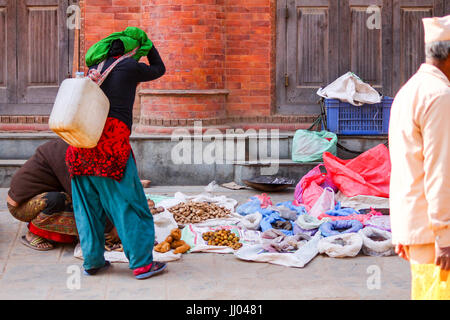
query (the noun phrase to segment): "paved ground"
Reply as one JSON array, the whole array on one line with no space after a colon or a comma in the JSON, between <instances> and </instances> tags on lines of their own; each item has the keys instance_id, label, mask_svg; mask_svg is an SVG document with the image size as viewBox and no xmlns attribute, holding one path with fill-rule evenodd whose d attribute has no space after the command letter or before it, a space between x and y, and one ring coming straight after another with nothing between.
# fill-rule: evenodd
<instances>
[{"instance_id":1,"label":"paved ground","mask_svg":"<svg viewBox=\"0 0 450 320\"><path fill-rule=\"evenodd\" d=\"M360 255L354 258L335 259L324 256L318 256L302 269L283 267L265 263L252 263L239 260L232 255L205 253L185 254L180 261L169 263L168 271L159 276L141 281L135 280L126 263L115 263L112 268L105 273L92 277L81 276L80 289L69 289L67 285L74 275L73 270L81 270L82 261L73 257L74 246L65 245L49 252L40 252L32 250L22 245L19 240L26 231L26 225L13 219L5 207L6 189L0 189L0 299L161 299L189 299L200 300L213 299L248 300L272 299L410 299L410 275L408 263L397 257L369 257ZM201 187L157 187L146 189L146 193L172 196L177 190L191 195L201 192ZM221 187L219 192L242 202L257 192L250 190L232 191ZM274 203L292 199L292 191L270 194ZM370 286L372 280L376 275L380 276L380 288Z\"/></svg>"}]
</instances>

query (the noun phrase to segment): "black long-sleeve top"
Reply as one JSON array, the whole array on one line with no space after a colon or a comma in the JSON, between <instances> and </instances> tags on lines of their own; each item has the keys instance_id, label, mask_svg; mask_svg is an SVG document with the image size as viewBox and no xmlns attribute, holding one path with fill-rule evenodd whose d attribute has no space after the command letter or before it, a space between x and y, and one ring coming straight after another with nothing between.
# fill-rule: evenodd
<instances>
[{"instance_id":1,"label":"black long-sleeve top","mask_svg":"<svg viewBox=\"0 0 450 320\"><path fill-rule=\"evenodd\" d=\"M108 98L110 103L110 110L108 116L118 119L125 123L131 131L133 119L133 107L135 99L137 85L141 82L151 81L159 78L164 75L166 69L157 49L153 46L147 56L150 65L137 61L133 58L127 58L117 64L100 87ZM117 58L111 57L106 60L104 67L101 72L103 73ZM97 65L93 65L90 69L99 67Z\"/></svg>"}]
</instances>

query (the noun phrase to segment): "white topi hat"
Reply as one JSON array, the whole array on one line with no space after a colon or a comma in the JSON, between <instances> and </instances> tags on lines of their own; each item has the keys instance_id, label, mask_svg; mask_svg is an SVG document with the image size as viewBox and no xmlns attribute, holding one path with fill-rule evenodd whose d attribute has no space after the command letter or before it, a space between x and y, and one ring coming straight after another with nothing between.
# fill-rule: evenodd
<instances>
[{"instance_id":1,"label":"white topi hat","mask_svg":"<svg viewBox=\"0 0 450 320\"><path fill-rule=\"evenodd\" d=\"M426 18L422 19L424 25L425 39L425 43L440 41L450 41L450 15L443 17L438 17Z\"/></svg>"}]
</instances>

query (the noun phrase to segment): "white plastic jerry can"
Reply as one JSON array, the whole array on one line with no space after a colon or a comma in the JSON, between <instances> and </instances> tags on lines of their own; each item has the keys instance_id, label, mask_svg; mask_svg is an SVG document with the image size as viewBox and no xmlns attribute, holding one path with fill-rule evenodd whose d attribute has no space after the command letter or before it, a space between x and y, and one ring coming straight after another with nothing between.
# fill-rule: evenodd
<instances>
[{"instance_id":1,"label":"white plastic jerry can","mask_svg":"<svg viewBox=\"0 0 450 320\"><path fill-rule=\"evenodd\" d=\"M77 78L64 79L59 89L49 120L49 128L69 144L78 148L94 148L97 144L102 134L109 110L110 105L107 97L97 84L88 78Z\"/></svg>"}]
</instances>

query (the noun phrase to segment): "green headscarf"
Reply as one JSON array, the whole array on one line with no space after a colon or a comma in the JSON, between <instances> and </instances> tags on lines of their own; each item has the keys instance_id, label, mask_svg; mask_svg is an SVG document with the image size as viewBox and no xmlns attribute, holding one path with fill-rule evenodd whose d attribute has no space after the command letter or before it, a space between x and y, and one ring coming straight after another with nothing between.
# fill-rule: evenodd
<instances>
[{"instance_id":1,"label":"green headscarf","mask_svg":"<svg viewBox=\"0 0 450 320\"><path fill-rule=\"evenodd\" d=\"M103 39L91 46L87 52L85 57L86 65L89 67L93 65L97 64L106 59L108 52L113 41L119 39L123 42L125 49L125 53L127 53L139 46L141 47L133 57L134 59L139 60L142 56L146 56L154 44L152 42L148 37L146 33L142 30L136 27L127 27L124 31L120 32L113 33L107 37Z\"/></svg>"}]
</instances>

